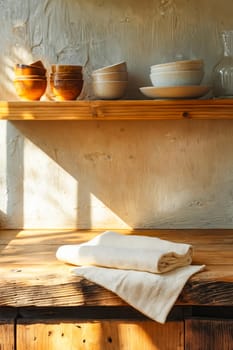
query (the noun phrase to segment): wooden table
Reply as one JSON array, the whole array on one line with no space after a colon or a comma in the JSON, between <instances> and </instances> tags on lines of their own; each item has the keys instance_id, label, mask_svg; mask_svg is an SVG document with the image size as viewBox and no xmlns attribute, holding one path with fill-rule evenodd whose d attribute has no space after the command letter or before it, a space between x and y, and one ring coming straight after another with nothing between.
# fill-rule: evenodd
<instances>
[{"instance_id":1,"label":"wooden table","mask_svg":"<svg viewBox=\"0 0 233 350\"><path fill-rule=\"evenodd\" d=\"M51 306L110 305L115 306L124 304L118 297L103 288L81 278L72 276L70 272L70 266L56 260L55 253L59 246L65 244L77 244L89 240L102 231L42 230L25 231L9 230L1 230L0 235L0 247L1 251L0 266L1 279L0 284L0 306ZM206 270L194 275L186 285L178 300L178 305L207 305L211 306L224 305L233 305L233 230L151 230L117 231L127 234L133 233L135 234L155 236L173 241L193 244L194 248L193 264L206 264Z\"/></svg>"},{"instance_id":2,"label":"wooden table","mask_svg":"<svg viewBox=\"0 0 233 350\"><path fill-rule=\"evenodd\" d=\"M206 269L190 278L183 290L173 310L174 317L170 316L170 321L163 325L151 321L131 308L117 296L103 288L82 278L70 275L70 266L56 260L55 253L59 246L65 244L81 243L90 239L102 231L92 230L29 230L25 231L15 230L1 230L0 235L0 271L1 275L0 284L0 342L6 350L10 349L17 344L17 350L32 348L36 350L48 349L53 350L57 349L58 344L65 349L93 349L93 343L97 350L123 349L121 336L127 346L136 350L149 349L190 349L233 350L233 230L146 230L126 231L116 230L124 234L134 234L154 236L178 242L191 243L194 247L193 264L206 264Z\"/></svg>"}]
</instances>

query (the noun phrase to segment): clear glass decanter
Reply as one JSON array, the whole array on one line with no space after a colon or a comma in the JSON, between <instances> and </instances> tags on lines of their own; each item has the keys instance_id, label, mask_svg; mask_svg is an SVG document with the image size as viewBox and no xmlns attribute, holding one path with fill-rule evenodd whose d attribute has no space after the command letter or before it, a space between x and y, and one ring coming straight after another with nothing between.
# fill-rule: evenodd
<instances>
[{"instance_id":1,"label":"clear glass decanter","mask_svg":"<svg viewBox=\"0 0 233 350\"><path fill-rule=\"evenodd\" d=\"M229 98L233 98L233 30L228 30L221 33L222 38L223 50L223 55L219 62L216 65L213 70L213 93L214 97Z\"/></svg>"}]
</instances>

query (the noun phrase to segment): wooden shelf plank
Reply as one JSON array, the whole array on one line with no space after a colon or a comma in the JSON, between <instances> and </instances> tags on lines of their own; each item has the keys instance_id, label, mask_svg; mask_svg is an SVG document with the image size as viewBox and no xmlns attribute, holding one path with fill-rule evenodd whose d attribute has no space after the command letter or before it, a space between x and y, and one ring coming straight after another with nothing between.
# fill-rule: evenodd
<instances>
[{"instance_id":1,"label":"wooden shelf plank","mask_svg":"<svg viewBox=\"0 0 233 350\"><path fill-rule=\"evenodd\" d=\"M14 230L0 230L0 272L1 276L0 285L0 307L11 306L17 307L36 306L119 306L126 305L119 297L103 288L82 278L73 276L70 272L71 267L56 260L55 253L58 247L63 244L81 243L90 239L102 231L98 230L28 230L24 231ZM206 264L206 269L192 277L185 286L178 300L176 305L186 305L233 306L233 230L137 230L133 231L127 230L116 230L125 234L134 234L154 236L179 242L191 243L194 247L193 264Z\"/></svg>"},{"instance_id":2,"label":"wooden shelf plank","mask_svg":"<svg viewBox=\"0 0 233 350\"><path fill-rule=\"evenodd\" d=\"M106 101L102 100L54 102L48 101L37 101L33 102L15 101L0 101L0 120L91 120L160 120L168 119L172 120L193 119L233 119L233 99L209 99L207 100L128 100Z\"/></svg>"}]
</instances>

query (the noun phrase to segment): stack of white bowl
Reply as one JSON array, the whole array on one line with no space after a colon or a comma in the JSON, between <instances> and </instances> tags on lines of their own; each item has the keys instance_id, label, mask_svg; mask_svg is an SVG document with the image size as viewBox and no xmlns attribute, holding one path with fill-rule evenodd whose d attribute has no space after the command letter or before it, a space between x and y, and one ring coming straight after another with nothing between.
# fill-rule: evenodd
<instances>
[{"instance_id":1,"label":"stack of white bowl","mask_svg":"<svg viewBox=\"0 0 233 350\"><path fill-rule=\"evenodd\" d=\"M118 99L122 97L125 93L128 83L128 75L126 62L120 62L113 65L104 67L96 70L92 72L93 92L96 97L102 99Z\"/></svg>"},{"instance_id":2,"label":"stack of white bowl","mask_svg":"<svg viewBox=\"0 0 233 350\"><path fill-rule=\"evenodd\" d=\"M200 60L190 60L176 61L168 63L152 65L150 68L150 78L153 86L158 87L163 87L186 86L191 86L200 85L201 82L204 76L204 64L203 60L199 59Z\"/></svg>"}]
</instances>

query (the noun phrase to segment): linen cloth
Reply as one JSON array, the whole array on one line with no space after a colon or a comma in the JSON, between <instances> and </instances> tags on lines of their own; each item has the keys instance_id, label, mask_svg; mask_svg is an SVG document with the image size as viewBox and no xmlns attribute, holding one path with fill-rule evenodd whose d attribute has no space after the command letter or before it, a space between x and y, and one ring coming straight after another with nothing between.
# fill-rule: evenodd
<instances>
[{"instance_id":1,"label":"linen cloth","mask_svg":"<svg viewBox=\"0 0 233 350\"><path fill-rule=\"evenodd\" d=\"M81 276L113 292L130 305L153 320L163 324L176 301L184 286L188 279L194 274L202 270L205 266L201 266L189 265L191 266L182 267L172 271L162 274L156 274L140 271L115 269L91 266L76 267L72 269L72 273L77 276Z\"/></svg>"},{"instance_id":2,"label":"linen cloth","mask_svg":"<svg viewBox=\"0 0 233 350\"><path fill-rule=\"evenodd\" d=\"M124 235L110 231L106 231L86 243L69 245L64 245L58 248L56 255L57 259L66 263L82 266L72 268L71 272L75 275L84 277L91 281L100 285L115 293L130 305L150 318L161 323L165 323L168 314L178 297L188 279L194 274L202 270L204 265L199 266L191 265L193 249L191 245L172 242L153 237L134 235Z\"/></svg>"},{"instance_id":3,"label":"linen cloth","mask_svg":"<svg viewBox=\"0 0 233 350\"><path fill-rule=\"evenodd\" d=\"M106 231L87 242L77 245L62 245L57 251L56 255L58 259L64 262L76 265L92 265L99 266L122 269L145 271L155 273L162 273L170 271L178 267L189 265L192 261L192 245L186 244L176 243L154 237L134 235L123 235L116 232Z\"/></svg>"}]
</instances>

